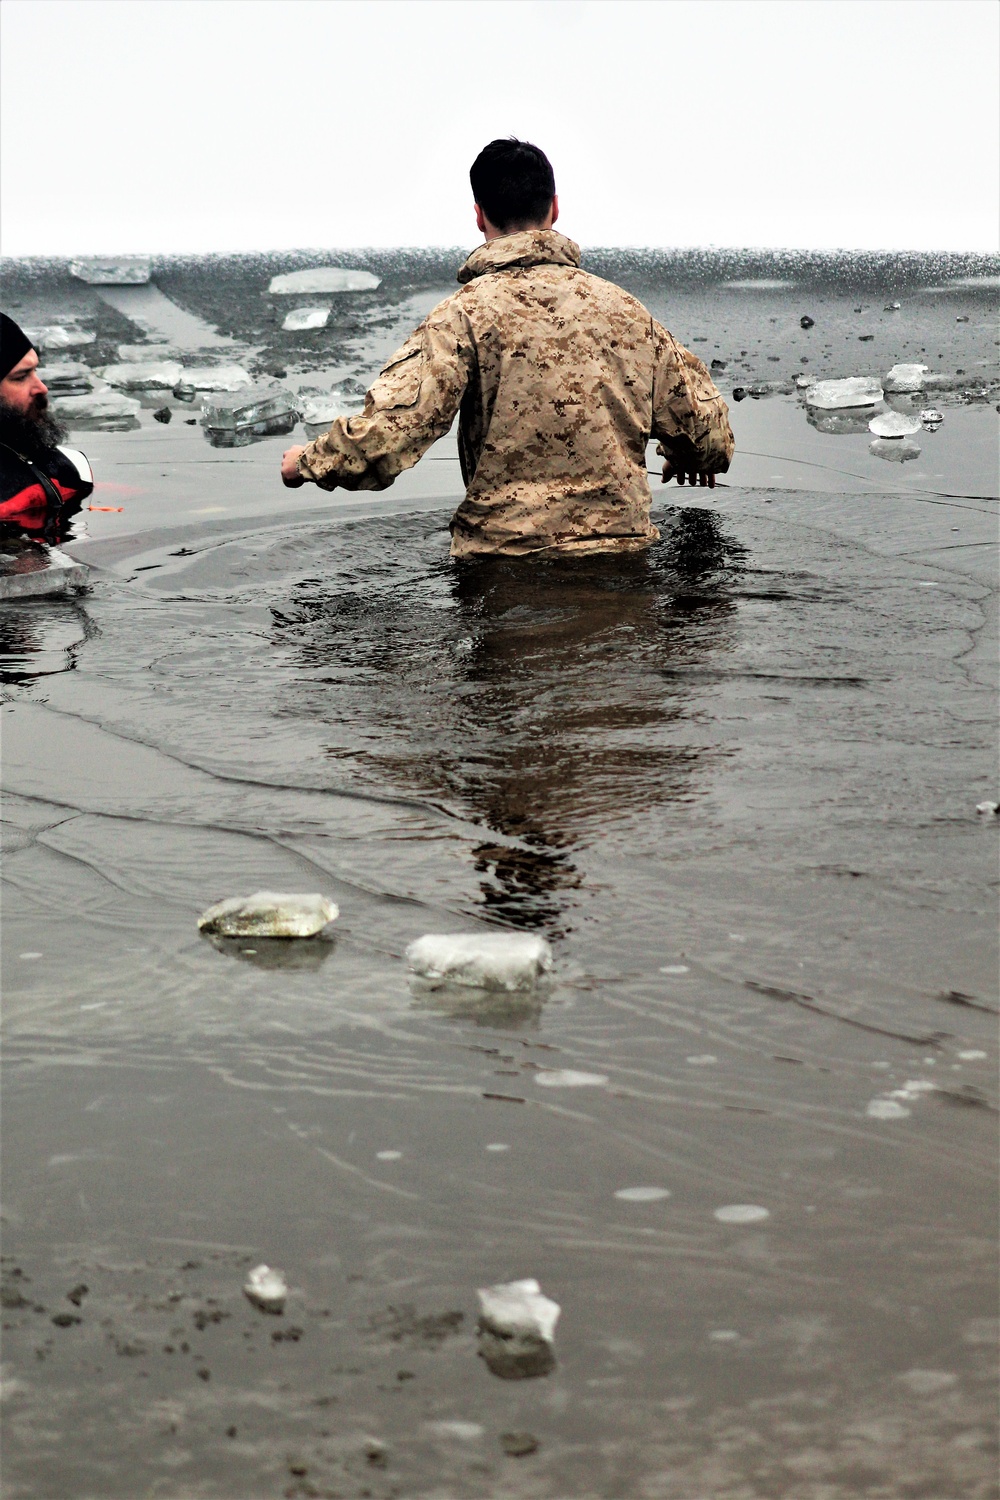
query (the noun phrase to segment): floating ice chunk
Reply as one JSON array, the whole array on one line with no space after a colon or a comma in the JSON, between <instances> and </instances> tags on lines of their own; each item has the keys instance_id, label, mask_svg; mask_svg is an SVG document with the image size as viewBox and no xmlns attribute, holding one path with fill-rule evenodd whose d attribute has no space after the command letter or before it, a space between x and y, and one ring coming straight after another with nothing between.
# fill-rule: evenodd
<instances>
[{"instance_id":1,"label":"floating ice chunk","mask_svg":"<svg viewBox=\"0 0 1000 1500\"><path fill-rule=\"evenodd\" d=\"M298 402L287 391L276 387L250 387L230 395L218 394L206 400L203 405L203 423L214 446L240 446L258 437L291 432L298 420Z\"/></svg>"},{"instance_id":2,"label":"floating ice chunk","mask_svg":"<svg viewBox=\"0 0 1000 1500\"><path fill-rule=\"evenodd\" d=\"M540 1340L551 1344L561 1311L559 1304L544 1295L536 1279L524 1279L477 1290L481 1313L481 1325L502 1337Z\"/></svg>"},{"instance_id":3,"label":"floating ice chunk","mask_svg":"<svg viewBox=\"0 0 1000 1500\"><path fill-rule=\"evenodd\" d=\"M866 377L851 377L844 379L824 380L808 387L805 398L808 405L822 409L832 409L871 406L879 403L883 397L883 388L878 380Z\"/></svg>"},{"instance_id":4,"label":"floating ice chunk","mask_svg":"<svg viewBox=\"0 0 1000 1500\"><path fill-rule=\"evenodd\" d=\"M869 445L869 451L872 455L885 461L901 463L918 458L921 452L920 446L909 437L899 438L876 437Z\"/></svg>"},{"instance_id":5,"label":"floating ice chunk","mask_svg":"<svg viewBox=\"0 0 1000 1500\"><path fill-rule=\"evenodd\" d=\"M45 326L23 329L26 335L35 347L41 350L62 349L81 346L95 342L96 334L72 325L43 325Z\"/></svg>"},{"instance_id":6,"label":"floating ice chunk","mask_svg":"<svg viewBox=\"0 0 1000 1500\"><path fill-rule=\"evenodd\" d=\"M288 1287L282 1272L262 1264L250 1271L243 1289L246 1296L263 1311L278 1314L282 1313L288 1294Z\"/></svg>"},{"instance_id":7,"label":"floating ice chunk","mask_svg":"<svg viewBox=\"0 0 1000 1500\"><path fill-rule=\"evenodd\" d=\"M273 295L316 295L376 289L380 284L380 278L366 271L348 268L332 267L324 267L294 272L274 277L269 284L269 292Z\"/></svg>"},{"instance_id":8,"label":"floating ice chunk","mask_svg":"<svg viewBox=\"0 0 1000 1500\"><path fill-rule=\"evenodd\" d=\"M533 935L518 933L428 934L416 940L406 949L406 958L412 971L423 978L484 989L512 991L530 989L542 974L552 967L551 951L546 940Z\"/></svg>"},{"instance_id":9,"label":"floating ice chunk","mask_svg":"<svg viewBox=\"0 0 1000 1500\"><path fill-rule=\"evenodd\" d=\"M236 365L192 367L184 370L180 382L184 386L191 387L194 391L215 392L237 392L253 385L253 378L243 367Z\"/></svg>"},{"instance_id":10,"label":"floating ice chunk","mask_svg":"<svg viewBox=\"0 0 1000 1500\"><path fill-rule=\"evenodd\" d=\"M475 1422L459 1420L435 1420L424 1423L425 1430L434 1436L443 1438L469 1442L477 1440L483 1436L484 1430L482 1425Z\"/></svg>"},{"instance_id":11,"label":"floating ice chunk","mask_svg":"<svg viewBox=\"0 0 1000 1500\"><path fill-rule=\"evenodd\" d=\"M922 391L924 384L924 377L929 373L929 366L917 363L900 363L893 366L888 372L884 381L884 390L888 393L909 393Z\"/></svg>"},{"instance_id":12,"label":"floating ice chunk","mask_svg":"<svg viewBox=\"0 0 1000 1500\"><path fill-rule=\"evenodd\" d=\"M302 307L290 311L286 316L282 325L284 331L302 331L323 328L327 323L330 311L330 307Z\"/></svg>"},{"instance_id":13,"label":"floating ice chunk","mask_svg":"<svg viewBox=\"0 0 1000 1500\"><path fill-rule=\"evenodd\" d=\"M924 427L930 429L937 428L944 420L943 414L939 410L932 408L922 410L919 414L920 420Z\"/></svg>"},{"instance_id":14,"label":"floating ice chunk","mask_svg":"<svg viewBox=\"0 0 1000 1500\"><path fill-rule=\"evenodd\" d=\"M381 1161L394 1161L402 1158L402 1153L397 1150L384 1150L376 1153L376 1158Z\"/></svg>"},{"instance_id":15,"label":"floating ice chunk","mask_svg":"<svg viewBox=\"0 0 1000 1500\"><path fill-rule=\"evenodd\" d=\"M93 371L81 362L65 361L46 365L38 370L39 377L46 386L51 396L84 394L94 389L97 379Z\"/></svg>"},{"instance_id":16,"label":"floating ice chunk","mask_svg":"<svg viewBox=\"0 0 1000 1500\"><path fill-rule=\"evenodd\" d=\"M744 279L734 280L723 283L725 289L739 290L762 291L792 289L796 286L797 282L789 280L761 278L759 279Z\"/></svg>"},{"instance_id":17,"label":"floating ice chunk","mask_svg":"<svg viewBox=\"0 0 1000 1500\"><path fill-rule=\"evenodd\" d=\"M148 283L150 277L150 262L147 257L133 256L99 257L82 257L72 261L69 268L72 275L91 285L132 285Z\"/></svg>"},{"instance_id":18,"label":"floating ice chunk","mask_svg":"<svg viewBox=\"0 0 1000 1500\"><path fill-rule=\"evenodd\" d=\"M287 894L268 891L259 891L249 896L228 898L209 907L198 920L199 930L228 937L281 938L307 938L315 935L340 914L337 905L320 894Z\"/></svg>"},{"instance_id":19,"label":"floating ice chunk","mask_svg":"<svg viewBox=\"0 0 1000 1500\"><path fill-rule=\"evenodd\" d=\"M160 361L166 359L177 359L181 357L181 351L176 347L166 342L151 342L138 344L121 344L117 346L118 358L124 362Z\"/></svg>"},{"instance_id":20,"label":"floating ice chunk","mask_svg":"<svg viewBox=\"0 0 1000 1500\"><path fill-rule=\"evenodd\" d=\"M729 1343L738 1341L740 1336L738 1331L730 1329L715 1329L709 1331L708 1336L710 1341L721 1343Z\"/></svg>"},{"instance_id":21,"label":"floating ice chunk","mask_svg":"<svg viewBox=\"0 0 1000 1500\"><path fill-rule=\"evenodd\" d=\"M495 1153L504 1153L510 1150L509 1144L500 1142L488 1143L485 1148L488 1152Z\"/></svg>"},{"instance_id":22,"label":"floating ice chunk","mask_svg":"<svg viewBox=\"0 0 1000 1500\"><path fill-rule=\"evenodd\" d=\"M181 379L182 365L175 361L143 361L108 365L102 372L105 379L114 387L132 390L171 390Z\"/></svg>"},{"instance_id":23,"label":"floating ice chunk","mask_svg":"<svg viewBox=\"0 0 1000 1500\"><path fill-rule=\"evenodd\" d=\"M78 395L58 396L52 402L54 413L71 424L76 420L88 421L134 417L141 409L141 401L115 391L105 390Z\"/></svg>"},{"instance_id":24,"label":"floating ice chunk","mask_svg":"<svg viewBox=\"0 0 1000 1500\"><path fill-rule=\"evenodd\" d=\"M897 1379L908 1386L912 1393L918 1396L934 1396L954 1387L958 1382L958 1376L952 1372L914 1368L898 1376Z\"/></svg>"},{"instance_id":25,"label":"floating ice chunk","mask_svg":"<svg viewBox=\"0 0 1000 1500\"><path fill-rule=\"evenodd\" d=\"M901 309L901 305L899 301L894 301L884 306L884 311L897 311Z\"/></svg>"},{"instance_id":26,"label":"floating ice chunk","mask_svg":"<svg viewBox=\"0 0 1000 1500\"><path fill-rule=\"evenodd\" d=\"M770 1217L769 1210L759 1205L745 1204L732 1204L719 1207L714 1212L714 1216L719 1222L734 1224L749 1224L763 1221Z\"/></svg>"},{"instance_id":27,"label":"floating ice chunk","mask_svg":"<svg viewBox=\"0 0 1000 1500\"><path fill-rule=\"evenodd\" d=\"M89 569L57 548L36 542L26 542L21 550L11 550L14 544L6 543L0 555L0 600L53 597L73 593L85 584ZM22 957L42 956L29 954Z\"/></svg>"},{"instance_id":28,"label":"floating ice chunk","mask_svg":"<svg viewBox=\"0 0 1000 1500\"><path fill-rule=\"evenodd\" d=\"M608 1082L608 1075L568 1069L546 1069L535 1073L535 1082L541 1086L556 1088L603 1086Z\"/></svg>"},{"instance_id":29,"label":"floating ice chunk","mask_svg":"<svg viewBox=\"0 0 1000 1500\"><path fill-rule=\"evenodd\" d=\"M977 1049L970 1049L957 1052L958 1058L962 1061L977 1061L986 1060L988 1056L987 1052Z\"/></svg>"},{"instance_id":30,"label":"floating ice chunk","mask_svg":"<svg viewBox=\"0 0 1000 1500\"><path fill-rule=\"evenodd\" d=\"M815 321L810 315L803 315L800 319L800 326L804 329L808 329L814 326Z\"/></svg>"},{"instance_id":31,"label":"floating ice chunk","mask_svg":"<svg viewBox=\"0 0 1000 1500\"><path fill-rule=\"evenodd\" d=\"M493 1373L505 1380L522 1380L530 1376L546 1376L556 1363L551 1346L562 1307L543 1294L536 1280L499 1282L495 1287L481 1287L477 1294L480 1304L480 1354Z\"/></svg>"},{"instance_id":32,"label":"floating ice chunk","mask_svg":"<svg viewBox=\"0 0 1000 1500\"><path fill-rule=\"evenodd\" d=\"M302 421L308 436L312 438L326 432L337 418L348 415L351 411L357 409L357 402L350 406L333 395L307 401L302 412Z\"/></svg>"},{"instance_id":33,"label":"floating ice chunk","mask_svg":"<svg viewBox=\"0 0 1000 1500\"><path fill-rule=\"evenodd\" d=\"M991 801L984 801L976 805L976 810L981 816L988 817L997 816L1000 812L1000 803Z\"/></svg>"},{"instance_id":34,"label":"floating ice chunk","mask_svg":"<svg viewBox=\"0 0 1000 1500\"><path fill-rule=\"evenodd\" d=\"M657 1202L671 1197L670 1191L663 1188L652 1186L638 1186L616 1190L614 1196L618 1199L626 1202L639 1203Z\"/></svg>"},{"instance_id":35,"label":"floating ice chunk","mask_svg":"<svg viewBox=\"0 0 1000 1500\"><path fill-rule=\"evenodd\" d=\"M709 1066L717 1064L718 1060L717 1056L710 1054L700 1054L686 1057L686 1061L689 1065L696 1066Z\"/></svg>"},{"instance_id":36,"label":"floating ice chunk","mask_svg":"<svg viewBox=\"0 0 1000 1500\"><path fill-rule=\"evenodd\" d=\"M910 436L921 430L921 419L890 410L874 417L868 422L868 430L879 438L894 439Z\"/></svg>"},{"instance_id":37,"label":"floating ice chunk","mask_svg":"<svg viewBox=\"0 0 1000 1500\"><path fill-rule=\"evenodd\" d=\"M890 1098L875 1098L869 1102L866 1108L866 1115L871 1118L878 1119L894 1119L908 1117L911 1112L906 1106Z\"/></svg>"},{"instance_id":38,"label":"floating ice chunk","mask_svg":"<svg viewBox=\"0 0 1000 1500\"><path fill-rule=\"evenodd\" d=\"M690 972L690 966L683 964L672 964L659 967L659 972L672 975L678 975Z\"/></svg>"}]
</instances>

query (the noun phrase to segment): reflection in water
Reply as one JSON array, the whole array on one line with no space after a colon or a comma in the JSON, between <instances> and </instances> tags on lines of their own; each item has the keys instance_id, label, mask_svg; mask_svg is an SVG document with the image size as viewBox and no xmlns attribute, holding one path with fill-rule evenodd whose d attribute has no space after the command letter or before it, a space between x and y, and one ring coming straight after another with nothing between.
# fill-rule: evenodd
<instances>
[{"instance_id":1,"label":"reflection in water","mask_svg":"<svg viewBox=\"0 0 1000 1500\"><path fill-rule=\"evenodd\" d=\"M319 936L308 938L229 938L205 933L206 940L219 952L263 970L288 970L314 972L321 967L335 947L335 941Z\"/></svg>"},{"instance_id":2,"label":"reflection in water","mask_svg":"<svg viewBox=\"0 0 1000 1500\"><path fill-rule=\"evenodd\" d=\"M874 411L882 409L878 407L855 408L836 410L823 410L806 406L806 416L808 424L818 431L830 435L853 435L866 433Z\"/></svg>"},{"instance_id":3,"label":"reflection in water","mask_svg":"<svg viewBox=\"0 0 1000 1500\"><path fill-rule=\"evenodd\" d=\"M433 983L411 976L410 987L415 1007L439 1012L452 1018L470 1020L475 1024L495 1029L536 1029L542 1012L546 989L514 992L481 989L440 982Z\"/></svg>"},{"instance_id":4,"label":"reflection in water","mask_svg":"<svg viewBox=\"0 0 1000 1500\"><path fill-rule=\"evenodd\" d=\"M96 631L82 605L75 600L0 603L0 682L12 685L27 683L36 678L76 670L78 650Z\"/></svg>"},{"instance_id":5,"label":"reflection in water","mask_svg":"<svg viewBox=\"0 0 1000 1500\"><path fill-rule=\"evenodd\" d=\"M910 437L894 438L877 437L869 445L869 453L885 461L901 463L918 458L921 452L920 446Z\"/></svg>"},{"instance_id":6,"label":"reflection in water","mask_svg":"<svg viewBox=\"0 0 1000 1500\"><path fill-rule=\"evenodd\" d=\"M744 554L711 512L685 508L667 519L662 543L645 553L571 558L490 558L454 564L442 557L439 536L407 549L384 549L360 567L355 553L341 566L336 593L311 581L301 584L290 608L274 613L275 644L294 646L301 669L278 712L325 722L333 732L327 753L386 783L448 803L485 828L474 854L485 911L507 925L562 931L580 881L572 851L597 834L640 838L650 805L688 800L699 793L702 769L714 753L695 741L687 715L689 691L676 668L712 662L733 643L734 585Z\"/></svg>"}]
</instances>

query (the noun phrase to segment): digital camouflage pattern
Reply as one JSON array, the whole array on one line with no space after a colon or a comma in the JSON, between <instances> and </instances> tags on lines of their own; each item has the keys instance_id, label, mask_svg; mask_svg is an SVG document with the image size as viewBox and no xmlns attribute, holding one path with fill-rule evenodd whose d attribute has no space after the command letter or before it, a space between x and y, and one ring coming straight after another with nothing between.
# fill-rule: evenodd
<instances>
[{"instance_id":1,"label":"digital camouflage pattern","mask_svg":"<svg viewBox=\"0 0 1000 1500\"><path fill-rule=\"evenodd\" d=\"M676 468L725 473L735 449L726 406L703 364L657 323L639 301L615 285L579 269L579 246L553 230L527 230L497 238L474 251L457 274L463 288L437 306L385 366L368 393L362 414L340 418L299 456L299 473L327 489L383 490L446 432L459 412L459 451L467 494L452 520L452 555L533 552L552 548L580 551L624 550L645 547L660 535L649 519L651 496L646 470L646 445L651 436Z\"/></svg>"}]
</instances>

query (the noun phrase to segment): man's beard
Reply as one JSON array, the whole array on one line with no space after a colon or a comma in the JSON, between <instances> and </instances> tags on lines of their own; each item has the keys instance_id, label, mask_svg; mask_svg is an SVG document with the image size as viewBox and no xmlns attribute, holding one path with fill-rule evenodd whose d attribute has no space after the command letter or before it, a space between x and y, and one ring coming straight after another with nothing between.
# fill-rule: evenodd
<instances>
[{"instance_id":1,"label":"man's beard","mask_svg":"<svg viewBox=\"0 0 1000 1500\"><path fill-rule=\"evenodd\" d=\"M46 397L36 397L28 414L21 413L0 397L0 442L29 458L40 457L66 439L67 431L54 417L49 410Z\"/></svg>"}]
</instances>

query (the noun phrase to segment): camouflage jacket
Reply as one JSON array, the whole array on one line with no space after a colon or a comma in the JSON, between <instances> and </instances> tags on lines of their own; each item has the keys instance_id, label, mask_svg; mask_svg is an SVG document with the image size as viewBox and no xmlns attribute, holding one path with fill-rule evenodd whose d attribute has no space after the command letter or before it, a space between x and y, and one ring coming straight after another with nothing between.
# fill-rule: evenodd
<instances>
[{"instance_id":1,"label":"camouflage jacket","mask_svg":"<svg viewBox=\"0 0 1000 1500\"><path fill-rule=\"evenodd\" d=\"M437 306L385 366L367 394L363 414L339 418L299 456L299 472L326 489L383 490L448 430L459 412L459 448L466 495L451 523L453 555L533 552L551 548L592 551L643 548L659 536L649 517L651 496L646 469L646 443L658 438L660 453L691 469L725 473L734 449L727 408L703 364L656 322L640 302L613 284L579 270L580 248L556 231L527 230L498 238L475 249L457 275L463 288Z\"/></svg>"}]
</instances>

